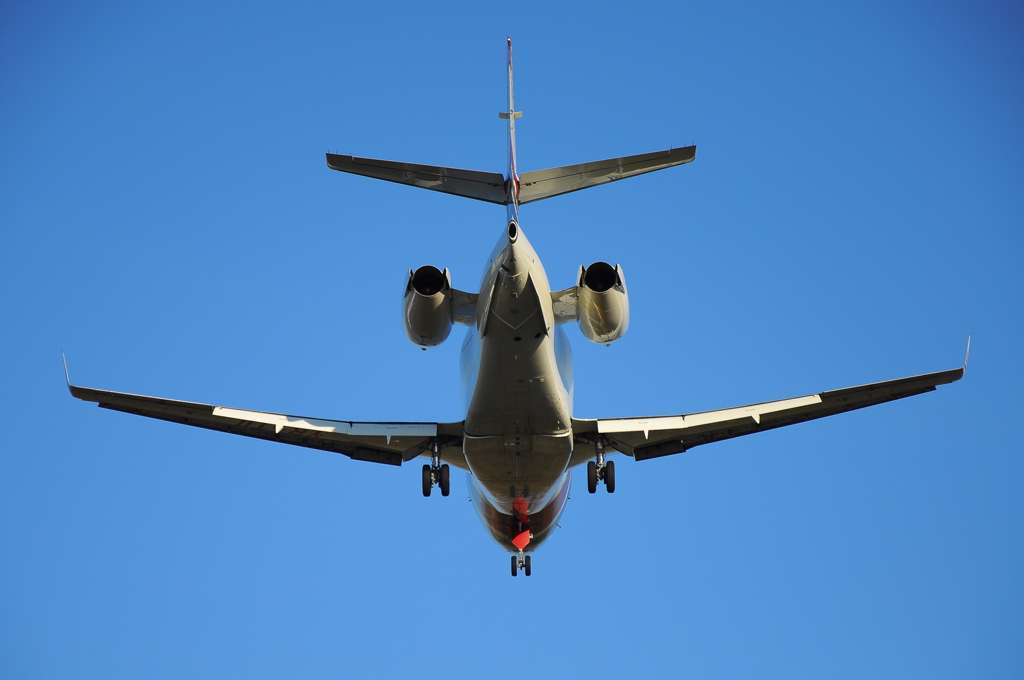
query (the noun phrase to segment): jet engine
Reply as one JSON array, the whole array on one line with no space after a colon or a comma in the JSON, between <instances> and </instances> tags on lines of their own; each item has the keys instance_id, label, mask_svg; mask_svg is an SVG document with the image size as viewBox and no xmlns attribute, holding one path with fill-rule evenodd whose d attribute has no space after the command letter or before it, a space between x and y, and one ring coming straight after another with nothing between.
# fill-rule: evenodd
<instances>
[{"instance_id":1,"label":"jet engine","mask_svg":"<svg viewBox=\"0 0 1024 680\"><path fill-rule=\"evenodd\" d=\"M624 274L621 267L598 261L587 267L581 267L577 290L577 321L583 335L593 342L606 344L618 339L627 331L629 320L629 306Z\"/></svg>"},{"instance_id":2,"label":"jet engine","mask_svg":"<svg viewBox=\"0 0 1024 680\"><path fill-rule=\"evenodd\" d=\"M410 340L421 347L434 346L443 342L450 333L453 321L452 304L452 289L448 270L440 270L434 266L426 265L409 272L409 277L404 296L403 308L405 329Z\"/></svg>"}]
</instances>

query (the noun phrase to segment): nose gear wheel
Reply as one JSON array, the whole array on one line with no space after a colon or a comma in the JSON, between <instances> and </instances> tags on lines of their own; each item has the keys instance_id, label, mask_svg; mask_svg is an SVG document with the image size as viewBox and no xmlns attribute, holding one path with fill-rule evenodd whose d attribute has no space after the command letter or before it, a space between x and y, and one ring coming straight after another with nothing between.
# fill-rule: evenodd
<instances>
[{"instance_id":1,"label":"nose gear wheel","mask_svg":"<svg viewBox=\"0 0 1024 680\"><path fill-rule=\"evenodd\" d=\"M530 576L532 571L532 564L531 555L521 552L511 555L511 574L513 577L517 576L521 568L525 576Z\"/></svg>"}]
</instances>

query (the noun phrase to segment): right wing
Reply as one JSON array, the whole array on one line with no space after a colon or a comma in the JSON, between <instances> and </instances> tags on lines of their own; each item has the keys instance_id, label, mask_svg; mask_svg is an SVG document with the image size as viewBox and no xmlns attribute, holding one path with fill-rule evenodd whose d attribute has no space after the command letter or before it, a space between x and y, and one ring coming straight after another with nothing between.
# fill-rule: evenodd
<instances>
[{"instance_id":1,"label":"right wing","mask_svg":"<svg viewBox=\"0 0 1024 680\"><path fill-rule=\"evenodd\" d=\"M374 159L327 153L326 158L328 167L335 170L475 199L504 205L508 202L505 180L502 174Z\"/></svg>"},{"instance_id":2,"label":"right wing","mask_svg":"<svg viewBox=\"0 0 1024 680\"><path fill-rule=\"evenodd\" d=\"M234 408L83 387L71 384L68 379L68 389L73 397L95 403L100 407L187 425L342 454L354 459L397 466L420 455L430 455L433 441L439 441L441 459L459 467L466 468L462 447L463 423L391 422L364 422L329 420Z\"/></svg>"},{"instance_id":3,"label":"right wing","mask_svg":"<svg viewBox=\"0 0 1024 680\"><path fill-rule=\"evenodd\" d=\"M529 172L520 175L519 203L523 204L671 167L691 162L695 159L696 145L660 151Z\"/></svg>"},{"instance_id":4,"label":"right wing","mask_svg":"<svg viewBox=\"0 0 1024 680\"><path fill-rule=\"evenodd\" d=\"M584 420L573 419L573 430L577 437L577 449L574 453L573 465L591 458L595 454L594 441L599 438L607 442L608 447L641 460L681 453L696 446L825 417L935 390L937 386L959 380L964 374L967 359L961 368L812 394L805 396L725 409L670 416Z\"/></svg>"}]
</instances>

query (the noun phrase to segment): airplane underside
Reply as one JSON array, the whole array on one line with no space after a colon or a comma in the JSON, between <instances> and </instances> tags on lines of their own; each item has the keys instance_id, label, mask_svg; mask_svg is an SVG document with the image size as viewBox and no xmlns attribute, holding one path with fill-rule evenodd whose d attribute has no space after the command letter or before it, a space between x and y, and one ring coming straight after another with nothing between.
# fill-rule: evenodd
<instances>
[{"instance_id":1,"label":"airplane underside","mask_svg":"<svg viewBox=\"0 0 1024 680\"><path fill-rule=\"evenodd\" d=\"M491 263L484 276L475 316L476 324L467 332L478 335L463 348L477 368L466 391L470 394L463 444L464 459L472 475L475 505L495 539L504 546L514 545L520 553L534 549L550 534L568 496L569 478L567 473L573 450L571 423L571 374L568 355L555 347L568 341L555 325L550 291L545 270L518 224L511 220L495 248Z\"/></svg>"},{"instance_id":2,"label":"airplane underside","mask_svg":"<svg viewBox=\"0 0 1024 680\"><path fill-rule=\"evenodd\" d=\"M325 156L330 169L506 206L507 217L477 294L454 289L448 270L428 265L410 271L403 298L404 325L409 339L422 349L444 343L455 323L469 327L459 360L469 403L464 420L458 422L354 421L308 417L133 394L72 384L65 360L65 377L71 395L104 408L182 424L345 455L354 460L397 466L422 458L422 493L428 497L436 486L444 497L450 494L449 464L468 470L474 504L494 539L511 552L512 575L531 573L531 552L550 536L568 500L573 466L587 465L587 492L594 493L601 482L609 493L615 490L615 463L605 453L619 453L637 461L683 453L693 447L782 427L928 392L964 377L970 345L959 368L736 407L671 415L586 419L574 417L571 353L563 327L574 322L586 339L606 346L622 337L629 325L629 302L623 268L600 261L579 268L571 287L552 292L543 265L520 227L520 205L692 162L697 152L693 145L518 174L515 123L523 114L514 107L510 37L507 66L508 102L499 117L507 122L509 163L505 174L331 154Z\"/></svg>"}]
</instances>

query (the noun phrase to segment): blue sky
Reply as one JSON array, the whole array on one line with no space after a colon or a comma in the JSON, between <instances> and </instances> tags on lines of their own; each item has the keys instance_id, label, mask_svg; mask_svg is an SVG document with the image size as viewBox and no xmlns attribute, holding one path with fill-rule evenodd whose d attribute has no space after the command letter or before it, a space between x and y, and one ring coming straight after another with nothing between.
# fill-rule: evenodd
<instances>
[{"instance_id":1,"label":"blue sky","mask_svg":"<svg viewBox=\"0 0 1024 680\"><path fill-rule=\"evenodd\" d=\"M1021 408L1022 16L1013 4L876 4L834 9L810 2L760 10L724 3L647 5L403 4L344 6L170 3L86 7L42 2L6 6L0 24L0 234L4 427L0 433L0 675L7 677L406 677L414 673L495 677L1021 677L1021 449L1014 430ZM456 338L425 354L405 340L398 307L407 268L429 263L451 268L457 286L473 290L504 218L502 208L329 172L321 154L331 151L487 170L503 169L503 37L515 38L521 171L696 143L699 157L691 166L527 206L522 221L555 286L569 285L577 266L600 258L623 264L630 284L633 327L611 349L590 345L574 330L577 416L673 413L773 399L956 366L968 332L975 345L968 379L921 397L643 463L619 462L617 494L587 496L579 470L561 530L537 553L532 578L510 579L506 556L478 522L458 475L450 499L420 497L417 465L395 468L101 411L66 396L58 354L67 350L78 383L170 397L346 419L460 420Z\"/></svg>"}]
</instances>

